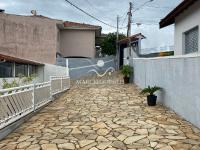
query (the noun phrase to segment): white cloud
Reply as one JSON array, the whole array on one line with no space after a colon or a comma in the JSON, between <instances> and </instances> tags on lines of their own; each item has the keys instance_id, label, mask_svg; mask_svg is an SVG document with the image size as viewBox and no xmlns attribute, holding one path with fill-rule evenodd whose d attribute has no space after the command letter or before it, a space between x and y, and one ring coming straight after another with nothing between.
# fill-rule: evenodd
<instances>
[{"instance_id":1,"label":"white cloud","mask_svg":"<svg viewBox=\"0 0 200 150\"><path fill-rule=\"evenodd\" d=\"M72 21L81 22L98 25L102 26L104 33L115 32L116 30L105 25L91 18L79 11L74 8L63 0L40 0L42 1L34 0L1 0L0 4L0 8L5 9L7 13L26 14L30 14L30 11L33 9L37 10L39 14L54 18ZM120 26L121 26L129 6L129 0L71 0L71 1L98 18L112 25L116 25L116 19L117 15L124 16L120 21ZM147 5L150 7L144 7L138 11L133 13L133 22L141 22L145 24L159 22L160 19L170 12L170 10L183 0L175 0L171 1L167 0L157 0ZM142 32L147 38L147 40L143 42L143 47L152 47L173 44L173 27L166 28L161 30L157 26L153 25L143 25L138 28L135 26L132 27L132 33ZM134 0L134 8L138 8L143 3L148 0ZM126 26L128 20L125 20L123 26ZM126 29L120 31L126 34ZM153 8L150 6L158 6L158 8ZM161 8L163 7L170 7L168 8Z\"/></svg>"}]
</instances>

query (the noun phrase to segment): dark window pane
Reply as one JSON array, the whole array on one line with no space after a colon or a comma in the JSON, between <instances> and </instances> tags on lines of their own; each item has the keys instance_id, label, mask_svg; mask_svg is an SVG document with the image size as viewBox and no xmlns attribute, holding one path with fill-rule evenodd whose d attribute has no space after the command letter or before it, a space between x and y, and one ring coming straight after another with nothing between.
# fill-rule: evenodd
<instances>
[{"instance_id":1,"label":"dark window pane","mask_svg":"<svg viewBox=\"0 0 200 150\"><path fill-rule=\"evenodd\" d=\"M0 62L0 77L3 78L13 77L13 63L9 62Z\"/></svg>"},{"instance_id":2,"label":"dark window pane","mask_svg":"<svg viewBox=\"0 0 200 150\"><path fill-rule=\"evenodd\" d=\"M20 64L16 63L15 72L15 76L18 77L20 76L18 75L28 76L28 65L26 64Z\"/></svg>"},{"instance_id":3,"label":"dark window pane","mask_svg":"<svg viewBox=\"0 0 200 150\"><path fill-rule=\"evenodd\" d=\"M29 75L34 75L32 74L36 75L37 73L37 66L35 65L29 65Z\"/></svg>"}]
</instances>

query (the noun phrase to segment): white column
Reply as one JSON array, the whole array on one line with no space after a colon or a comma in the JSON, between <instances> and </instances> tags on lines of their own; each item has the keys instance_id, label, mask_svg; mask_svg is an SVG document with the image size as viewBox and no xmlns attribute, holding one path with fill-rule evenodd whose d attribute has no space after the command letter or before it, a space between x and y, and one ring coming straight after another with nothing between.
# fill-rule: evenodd
<instances>
[{"instance_id":1,"label":"white column","mask_svg":"<svg viewBox=\"0 0 200 150\"><path fill-rule=\"evenodd\" d=\"M141 36L138 41L138 48L139 56L141 53L141 39L142 41Z\"/></svg>"},{"instance_id":2,"label":"white column","mask_svg":"<svg viewBox=\"0 0 200 150\"><path fill-rule=\"evenodd\" d=\"M69 62L67 58L66 60L66 73L67 71L66 76L69 76Z\"/></svg>"}]
</instances>

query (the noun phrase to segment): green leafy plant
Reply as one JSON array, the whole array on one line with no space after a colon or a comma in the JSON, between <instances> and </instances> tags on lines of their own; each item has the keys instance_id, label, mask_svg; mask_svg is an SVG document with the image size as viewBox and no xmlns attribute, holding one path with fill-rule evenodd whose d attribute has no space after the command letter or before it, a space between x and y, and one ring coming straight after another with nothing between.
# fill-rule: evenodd
<instances>
[{"instance_id":1,"label":"green leafy plant","mask_svg":"<svg viewBox=\"0 0 200 150\"><path fill-rule=\"evenodd\" d=\"M3 79L3 83L2 88L5 89L16 87L20 86L20 84L28 84L36 78L36 76L37 75L33 74L27 77L23 76L25 75L19 74L18 75L18 80L15 79L9 83L6 79Z\"/></svg>"},{"instance_id":2,"label":"green leafy plant","mask_svg":"<svg viewBox=\"0 0 200 150\"><path fill-rule=\"evenodd\" d=\"M37 77L35 76L37 75L33 74L27 77L23 77L22 82L26 84L31 82Z\"/></svg>"},{"instance_id":3,"label":"green leafy plant","mask_svg":"<svg viewBox=\"0 0 200 150\"><path fill-rule=\"evenodd\" d=\"M116 41L117 43L116 33L109 33L101 43L100 45L102 49L102 53L106 55L115 55L116 53ZM127 37L123 34L119 34L119 40L124 39L122 38L126 38Z\"/></svg>"},{"instance_id":4,"label":"green leafy plant","mask_svg":"<svg viewBox=\"0 0 200 150\"><path fill-rule=\"evenodd\" d=\"M154 95L155 92L162 90L162 88L157 86L152 86L154 87L149 86L148 87L143 89L140 93L141 94L145 95L144 94Z\"/></svg>"},{"instance_id":5,"label":"green leafy plant","mask_svg":"<svg viewBox=\"0 0 200 150\"><path fill-rule=\"evenodd\" d=\"M3 79L3 84L2 88L4 89L11 88L19 86L19 85L15 79L10 83L5 79Z\"/></svg>"},{"instance_id":6,"label":"green leafy plant","mask_svg":"<svg viewBox=\"0 0 200 150\"><path fill-rule=\"evenodd\" d=\"M127 77L131 77L130 76L132 72L132 70L130 66L128 65L124 65L121 72L122 72L123 75Z\"/></svg>"}]
</instances>

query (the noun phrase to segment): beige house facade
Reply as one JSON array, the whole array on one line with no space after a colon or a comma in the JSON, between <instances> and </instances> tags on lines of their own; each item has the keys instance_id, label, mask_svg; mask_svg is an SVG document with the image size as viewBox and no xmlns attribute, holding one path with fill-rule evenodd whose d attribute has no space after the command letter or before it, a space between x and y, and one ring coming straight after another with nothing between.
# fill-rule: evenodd
<instances>
[{"instance_id":1,"label":"beige house facade","mask_svg":"<svg viewBox=\"0 0 200 150\"><path fill-rule=\"evenodd\" d=\"M17 58L34 61L39 63L56 64L56 59L59 55L59 57L95 57L95 51L96 53L95 44L95 37L101 35L101 27L97 26L80 23L70 22L65 22L61 20L53 19L45 17L40 15L24 16L9 14L2 12L0 15L0 54Z\"/></svg>"},{"instance_id":2,"label":"beige house facade","mask_svg":"<svg viewBox=\"0 0 200 150\"><path fill-rule=\"evenodd\" d=\"M59 35L60 43L60 52L63 58L64 57L85 57L94 58L96 54L96 50L95 46L96 38L97 37L101 35L101 28L100 26L96 26L85 24L65 21L62 25L59 26L60 31Z\"/></svg>"},{"instance_id":3,"label":"beige house facade","mask_svg":"<svg viewBox=\"0 0 200 150\"><path fill-rule=\"evenodd\" d=\"M41 16L23 16L13 15L2 13L0 13L0 54L7 55L19 58L45 63L54 64L56 61L56 57L57 45L56 41L57 35L57 24L62 22L61 21Z\"/></svg>"}]
</instances>

